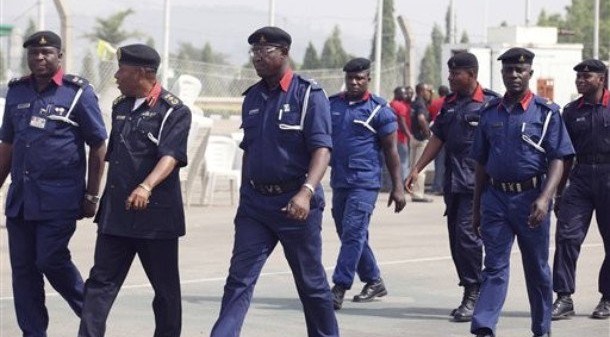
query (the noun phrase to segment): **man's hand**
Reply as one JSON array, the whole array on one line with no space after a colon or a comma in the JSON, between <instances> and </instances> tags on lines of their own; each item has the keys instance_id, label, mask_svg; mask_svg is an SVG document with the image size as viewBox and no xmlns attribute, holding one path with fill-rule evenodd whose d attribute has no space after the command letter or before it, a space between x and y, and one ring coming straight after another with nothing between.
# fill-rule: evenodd
<instances>
[{"instance_id":1,"label":"man's hand","mask_svg":"<svg viewBox=\"0 0 610 337\"><path fill-rule=\"evenodd\" d=\"M481 237L480 228L481 217L480 216L480 209L478 208L473 208L473 217L472 221L473 225L473 230L476 236L480 238Z\"/></svg>"},{"instance_id":2,"label":"man's hand","mask_svg":"<svg viewBox=\"0 0 610 337\"><path fill-rule=\"evenodd\" d=\"M310 201L312 194L308 189L302 188L288 203L282 210L284 213L285 211L288 218L297 220L301 221L305 221L309 213L310 209Z\"/></svg>"},{"instance_id":3,"label":"man's hand","mask_svg":"<svg viewBox=\"0 0 610 337\"><path fill-rule=\"evenodd\" d=\"M406 205L406 201L405 197L404 192L401 188L393 188L389 196L387 206L390 207L393 201L395 205L394 213L398 213L403 210Z\"/></svg>"},{"instance_id":4,"label":"man's hand","mask_svg":"<svg viewBox=\"0 0 610 337\"><path fill-rule=\"evenodd\" d=\"M412 169L409 174L404 183L404 187L407 192L407 193L411 194L413 193L412 186L418 180L418 176L419 172L415 169Z\"/></svg>"},{"instance_id":5,"label":"man's hand","mask_svg":"<svg viewBox=\"0 0 610 337\"><path fill-rule=\"evenodd\" d=\"M94 216L97 209L97 203L94 203L84 198L82 204L82 208L81 212L83 217L86 218L90 218Z\"/></svg>"},{"instance_id":6,"label":"man's hand","mask_svg":"<svg viewBox=\"0 0 610 337\"><path fill-rule=\"evenodd\" d=\"M135 210L143 210L147 207L151 193L142 187L138 186L132 192L126 201L126 210L134 209Z\"/></svg>"},{"instance_id":7,"label":"man's hand","mask_svg":"<svg viewBox=\"0 0 610 337\"><path fill-rule=\"evenodd\" d=\"M528 218L528 226L531 228L537 228L547 215L548 214L549 200L543 196L537 198L531 206L530 214Z\"/></svg>"}]
</instances>

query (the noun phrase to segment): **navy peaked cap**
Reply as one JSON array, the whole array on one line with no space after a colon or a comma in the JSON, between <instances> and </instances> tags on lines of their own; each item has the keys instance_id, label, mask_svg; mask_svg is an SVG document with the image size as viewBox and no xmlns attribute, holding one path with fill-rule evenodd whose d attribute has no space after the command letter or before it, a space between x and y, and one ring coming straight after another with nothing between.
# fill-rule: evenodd
<instances>
[{"instance_id":1,"label":"navy peaked cap","mask_svg":"<svg viewBox=\"0 0 610 337\"><path fill-rule=\"evenodd\" d=\"M576 65L573 69L578 72L587 72L604 73L608 70L607 69L606 65L601 61L596 59L587 59Z\"/></svg>"},{"instance_id":2,"label":"navy peaked cap","mask_svg":"<svg viewBox=\"0 0 610 337\"><path fill-rule=\"evenodd\" d=\"M29 36L23 43L23 48L34 47L50 47L48 46L55 47L61 50L61 38L55 33L51 31L39 31Z\"/></svg>"},{"instance_id":3,"label":"navy peaked cap","mask_svg":"<svg viewBox=\"0 0 610 337\"><path fill-rule=\"evenodd\" d=\"M460 52L451 57L447 62L449 69L473 68L478 68L478 61L475 55L471 53L467 52Z\"/></svg>"},{"instance_id":4,"label":"navy peaked cap","mask_svg":"<svg viewBox=\"0 0 610 337\"><path fill-rule=\"evenodd\" d=\"M291 36L285 31L280 28L272 26L268 26L258 29L248 37L248 42L250 45L259 44L273 44L283 46L290 46L292 41Z\"/></svg>"}]
</instances>

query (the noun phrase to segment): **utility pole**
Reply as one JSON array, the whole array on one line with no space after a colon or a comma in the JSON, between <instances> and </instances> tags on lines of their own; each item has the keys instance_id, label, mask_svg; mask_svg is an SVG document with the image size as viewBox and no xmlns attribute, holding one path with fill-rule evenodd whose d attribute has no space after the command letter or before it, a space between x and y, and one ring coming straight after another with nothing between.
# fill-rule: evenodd
<instances>
[{"instance_id":1,"label":"utility pole","mask_svg":"<svg viewBox=\"0 0 610 337\"><path fill-rule=\"evenodd\" d=\"M45 28L45 22L44 17L45 13L44 4L44 0L38 0L38 21L37 30L44 30Z\"/></svg>"},{"instance_id":2,"label":"utility pole","mask_svg":"<svg viewBox=\"0 0 610 337\"><path fill-rule=\"evenodd\" d=\"M381 65L382 61L381 58L382 38L383 38L382 34L383 24L382 25L383 17L383 0L378 0L377 16L375 53L375 60L374 83L374 90L377 95L381 95Z\"/></svg>"},{"instance_id":3,"label":"utility pole","mask_svg":"<svg viewBox=\"0 0 610 337\"><path fill-rule=\"evenodd\" d=\"M525 2L525 26L528 27L530 26L530 2L531 1L527 0Z\"/></svg>"},{"instance_id":4,"label":"utility pole","mask_svg":"<svg viewBox=\"0 0 610 337\"><path fill-rule=\"evenodd\" d=\"M275 26L274 22L275 16L275 0L269 0L269 26Z\"/></svg>"},{"instance_id":5,"label":"utility pole","mask_svg":"<svg viewBox=\"0 0 610 337\"><path fill-rule=\"evenodd\" d=\"M593 48L593 58L598 59L599 57L599 29L600 7L600 2L599 0L595 0L594 17L594 27Z\"/></svg>"},{"instance_id":6,"label":"utility pole","mask_svg":"<svg viewBox=\"0 0 610 337\"><path fill-rule=\"evenodd\" d=\"M164 34L163 47L162 70L162 83L163 87L167 87L168 83L169 59L169 42L170 20L170 0L165 0L164 13Z\"/></svg>"},{"instance_id":7,"label":"utility pole","mask_svg":"<svg viewBox=\"0 0 610 337\"><path fill-rule=\"evenodd\" d=\"M67 1L65 0L54 0L55 5L60 17L61 31L63 42L63 52L64 50L63 63L64 71L68 72L72 70L72 24L71 14L68 8Z\"/></svg>"},{"instance_id":8,"label":"utility pole","mask_svg":"<svg viewBox=\"0 0 610 337\"><path fill-rule=\"evenodd\" d=\"M457 35L456 22L456 16L455 11L454 0L450 0L449 27L449 32L448 32L450 35L448 41L451 43L456 44L457 40L456 35Z\"/></svg>"},{"instance_id":9,"label":"utility pole","mask_svg":"<svg viewBox=\"0 0 610 337\"><path fill-rule=\"evenodd\" d=\"M398 16L397 21L403 35L405 43L405 61L403 73L403 84L406 86L413 86L415 83L413 66L414 68L414 55L413 51L414 45L414 36L407 22L402 16Z\"/></svg>"}]
</instances>

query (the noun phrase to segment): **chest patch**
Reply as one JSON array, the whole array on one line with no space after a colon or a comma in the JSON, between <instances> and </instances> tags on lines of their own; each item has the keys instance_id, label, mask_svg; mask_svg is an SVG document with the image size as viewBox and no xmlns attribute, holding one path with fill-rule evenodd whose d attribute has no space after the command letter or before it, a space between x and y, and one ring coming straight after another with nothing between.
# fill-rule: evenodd
<instances>
[{"instance_id":1,"label":"chest patch","mask_svg":"<svg viewBox=\"0 0 610 337\"><path fill-rule=\"evenodd\" d=\"M17 105L17 109L25 109L30 107L30 103L29 102L27 103L22 103Z\"/></svg>"}]
</instances>

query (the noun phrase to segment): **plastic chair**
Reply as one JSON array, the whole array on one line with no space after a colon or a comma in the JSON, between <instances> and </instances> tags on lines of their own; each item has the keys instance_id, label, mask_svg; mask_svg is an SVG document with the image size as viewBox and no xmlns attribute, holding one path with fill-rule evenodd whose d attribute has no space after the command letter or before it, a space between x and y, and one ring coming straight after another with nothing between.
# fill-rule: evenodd
<instances>
[{"instance_id":1,"label":"plastic chair","mask_svg":"<svg viewBox=\"0 0 610 337\"><path fill-rule=\"evenodd\" d=\"M212 135L209 138L207 147L205 153L205 161L206 163L204 180L205 182L205 203L213 205L216 186L219 179L228 179L230 188L231 206L235 204L235 198L238 194L239 189L241 182L241 171L233 168L235 154L238 147L234 140L229 137Z\"/></svg>"}]
</instances>

